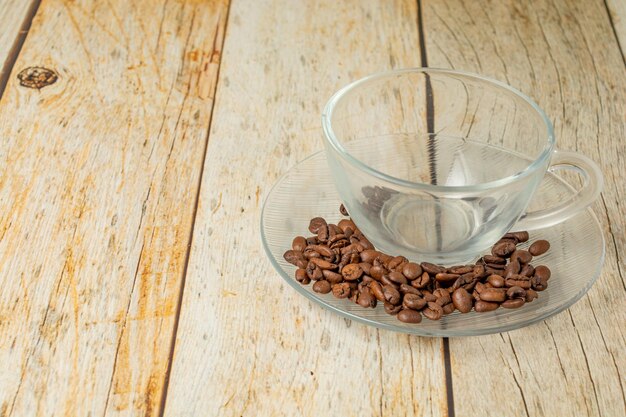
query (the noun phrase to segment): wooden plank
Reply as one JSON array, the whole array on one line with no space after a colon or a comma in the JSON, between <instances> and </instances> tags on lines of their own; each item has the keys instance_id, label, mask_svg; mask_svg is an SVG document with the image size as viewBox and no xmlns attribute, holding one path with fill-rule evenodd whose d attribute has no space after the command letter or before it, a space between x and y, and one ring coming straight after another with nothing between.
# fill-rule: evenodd
<instances>
[{"instance_id":1,"label":"wooden plank","mask_svg":"<svg viewBox=\"0 0 626 417\"><path fill-rule=\"evenodd\" d=\"M624 65L602 1L542 0L529 4L512 0L504 2L455 0L448 2L425 1L424 16L428 59L431 66L450 67L478 72L501 79L534 97L553 119L559 148L577 150L591 157L602 166L605 177L605 191L595 210L602 222L607 244L607 255L602 275L587 296L565 312L542 323L506 334L475 338L454 339L450 341L455 406L457 415L487 414L492 415L625 415L626 335L626 309L622 301L625 295L626 207L622 202L626 196L626 183L623 179L624 149L622 140L626 135L624 123L626 87Z\"/></svg>"},{"instance_id":2,"label":"wooden plank","mask_svg":"<svg viewBox=\"0 0 626 417\"><path fill-rule=\"evenodd\" d=\"M48 0L42 4L16 64L0 106L0 318L0 322L0 416L51 415L157 415L169 359L177 307L205 147L227 11L227 1L139 1L109 0L105 2ZM18 86L17 71L36 64L58 72L58 82L38 90Z\"/></svg>"},{"instance_id":3,"label":"wooden plank","mask_svg":"<svg viewBox=\"0 0 626 417\"><path fill-rule=\"evenodd\" d=\"M39 0L0 0L0 98L3 89L19 48L29 26L34 13L38 6Z\"/></svg>"},{"instance_id":4,"label":"wooden plank","mask_svg":"<svg viewBox=\"0 0 626 417\"><path fill-rule=\"evenodd\" d=\"M353 416L410 415L447 415L441 340L405 336L349 322L307 301L282 282L265 257L259 238L259 216L263 198L279 175L311 152L322 148L320 113L325 102L337 88L356 78L392 67L419 66L419 56L415 1L374 2L370 1L299 3L285 0L235 1L230 12L223 64L219 78L214 121L211 131L174 358L165 411L165 416L218 415L222 416L329 415Z\"/></svg>"},{"instance_id":5,"label":"wooden plank","mask_svg":"<svg viewBox=\"0 0 626 417\"><path fill-rule=\"evenodd\" d=\"M606 0L605 2L616 37L621 48L622 55L626 63L626 2L622 0Z\"/></svg>"}]
</instances>

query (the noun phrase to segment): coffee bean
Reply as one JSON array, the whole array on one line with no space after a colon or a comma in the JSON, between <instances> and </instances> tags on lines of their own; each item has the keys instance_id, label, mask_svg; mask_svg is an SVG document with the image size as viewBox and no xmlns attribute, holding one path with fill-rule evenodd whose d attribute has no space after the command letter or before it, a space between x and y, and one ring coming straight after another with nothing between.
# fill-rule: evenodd
<instances>
[{"instance_id":1,"label":"coffee bean","mask_svg":"<svg viewBox=\"0 0 626 417\"><path fill-rule=\"evenodd\" d=\"M386 300L382 287L378 282L374 281L369 284L369 286L372 294L378 301L385 302Z\"/></svg>"},{"instance_id":2,"label":"coffee bean","mask_svg":"<svg viewBox=\"0 0 626 417\"><path fill-rule=\"evenodd\" d=\"M496 264L489 263L485 264L485 267L491 270L497 270L504 271L506 267L506 265L504 264Z\"/></svg>"},{"instance_id":3,"label":"coffee bean","mask_svg":"<svg viewBox=\"0 0 626 417\"><path fill-rule=\"evenodd\" d=\"M306 242L307 246L312 245L318 244L317 238L315 235L314 237L310 237L306 238Z\"/></svg>"},{"instance_id":4,"label":"coffee bean","mask_svg":"<svg viewBox=\"0 0 626 417\"><path fill-rule=\"evenodd\" d=\"M301 283L306 280L310 281L308 278L308 277L307 273L305 269L300 268L296 270L295 275L296 280Z\"/></svg>"},{"instance_id":5,"label":"coffee bean","mask_svg":"<svg viewBox=\"0 0 626 417\"><path fill-rule=\"evenodd\" d=\"M368 249L361 252L360 255L363 262L365 262L373 264L374 260L380 256L380 252L379 252L375 250Z\"/></svg>"},{"instance_id":6,"label":"coffee bean","mask_svg":"<svg viewBox=\"0 0 626 417\"><path fill-rule=\"evenodd\" d=\"M313 250L321 255L321 256L326 257L332 257L334 256L334 252L327 246L323 245L312 245L308 247L308 248Z\"/></svg>"},{"instance_id":7,"label":"coffee bean","mask_svg":"<svg viewBox=\"0 0 626 417\"><path fill-rule=\"evenodd\" d=\"M534 273L534 268L532 264L528 264L524 265L519 273L521 275L528 276L526 277L531 277Z\"/></svg>"},{"instance_id":8,"label":"coffee bean","mask_svg":"<svg viewBox=\"0 0 626 417\"><path fill-rule=\"evenodd\" d=\"M422 273L422 269L419 265L415 263L409 262L403 267L402 272L405 277L410 280L413 280L419 277Z\"/></svg>"},{"instance_id":9,"label":"coffee bean","mask_svg":"<svg viewBox=\"0 0 626 417\"><path fill-rule=\"evenodd\" d=\"M511 262L507 265L505 269L504 268L506 278L510 278L514 275L515 275L519 274L520 270L520 263L516 260L511 260ZM515 251L514 254L516 253Z\"/></svg>"},{"instance_id":10,"label":"coffee bean","mask_svg":"<svg viewBox=\"0 0 626 417\"><path fill-rule=\"evenodd\" d=\"M480 294L480 298L482 301L497 302L502 302L506 300L506 293L504 289L496 288L485 288Z\"/></svg>"},{"instance_id":11,"label":"coffee bean","mask_svg":"<svg viewBox=\"0 0 626 417\"><path fill-rule=\"evenodd\" d=\"M376 305L377 300L376 299L373 295L368 287L365 287L360 290L357 300L357 303L362 307L367 308L369 307L374 308Z\"/></svg>"},{"instance_id":12,"label":"coffee bean","mask_svg":"<svg viewBox=\"0 0 626 417\"><path fill-rule=\"evenodd\" d=\"M307 245L306 240L303 236L298 236L293 239L292 244L292 249L295 251L303 252Z\"/></svg>"},{"instance_id":13,"label":"coffee bean","mask_svg":"<svg viewBox=\"0 0 626 417\"><path fill-rule=\"evenodd\" d=\"M432 292L426 291L422 291L422 297L428 302L435 302L437 299L438 298L431 293Z\"/></svg>"},{"instance_id":14,"label":"coffee bean","mask_svg":"<svg viewBox=\"0 0 626 417\"><path fill-rule=\"evenodd\" d=\"M288 262L294 265L297 265L297 262L304 259L304 256L302 252L294 250L288 250L283 254L283 258Z\"/></svg>"},{"instance_id":15,"label":"coffee bean","mask_svg":"<svg viewBox=\"0 0 626 417\"><path fill-rule=\"evenodd\" d=\"M476 302L474 306L474 310L479 313L483 312L487 312L495 310L499 307L499 303L484 301L481 300Z\"/></svg>"},{"instance_id":16,"label":"coffee bean","mask_svg":"<svg viewBox=\"0 0 626 417\"><path fill-rule=\"evenodd\" d=\"M490 275L487 279L487 282L493 286L495 288L501 288L505 286L505 279L499 275L493 274L494 275Z\"/></svg>"},{"instance_id":17,"label":"coffee bean","mask_svg":"<svg viewBox=\"0 0 626 417\"><path fill-rule=\"evenodd\" d=\"M351 289L348 283L344 282L342 283L332 285L332 292L335 297L340 299L349 297L351 293Z\"/></svg>"},{"instance_id":18,"label":"coffee bean","mask_svg":"<svg viewBox=\"0 0 626 417\"><path fill-rule=\"evenodd\" d=\"M343 277L341 274L328 270L322 270L323 278L332 284L334 284L339 283L343 281Z\"/></svg>"},{"instance_id":19,"label":"coffee bean","mask_svg":"<svg viewBox=\"0 0 626 417\"><path fill-rule=\"evenodd\" d=\"M516 286L509 288L506 292L506 294L509 299L520 298L525 298L526 296L526 290L518 286Z\"/></svg>"},{"instance_id":20,"label":"coffee bean","mask_svg":"<svg viewBox=\"0 0 626 417\"><path fill-rule=\"evenodd\" d=\"M383 276L385 273L385 269L381 266L373 266L370 268L369 275L373 278L379 281L380 281Z\"/></svg>"},{"instance_id":21,"label":"coffee bean","mask_svg":"<svg viewBox=\"0 0 626 417\"><path fill-rule=\"evenodd\" d=\"M312 280L319 280L323 278L322 269L311 261L308 262L306 270L307 274L307 276Z\"/></svg>"},{"instance_id":22,"label":"coffee bean","mask_svg":"<svg viewBox=\"0 0 626 417\"><path fill-rule=\"evenodd\" d=\"M516 246L514 242L510 240L501 240L494 245L491 250L492 255L500 257L507 257L511 254L516 250Z\"/></svg>"},{"instance_id":23,"label":"coffee bean","mask_svg":"<svg viewBox=\"0 0 626 417\"><path fill-rule=\"evenodd\" d=\"M430 283L431 279L428 273L424 271L420 277L412 281L411 282L411 286L412 286L418 289L424 288Z\"/></svg>"},{"instance_id":24,"label":"coffee bean","mask_svg":"<svg viewBox=\"0 0 626 417\"><path fill-rule=\"evenodd\" d=\"M539 256L545 253L549 250L550 246L550 243L546 240L538 240L531 244L528 251L529 251L531 255L535 256Z\"/></svg>"},{"instance_id":25,"label":"coffee bean","mask_svg":"<svg viewBox=\"0 0 626 417\"><path fill-rule=\"evenodd\" d=\"M397 256L393 258L389 261L388 268L391 270L395 269L400 265L409 261L403 256Z\"/></svg>"},{"instance_id":26,"label":"coffee bean","mask_svg":"<svg viewBox=\"0 0 626 417\"><path fill-rule=\"evenodd\" d=\"M390 285L384 285L383 288L383 292L386 301L394 305L396 305L400 304L401 300L401 295L397 289Z\"/></svg>"},{"instance_id":27,"label":"coffee bean","mask_svg":"<svg viewBox=\"0 0 626 417\"><path fill-rule=\"evenodd\" d=\"M395 315L399 313L401 311L402 307L401 305L394 305L388 302L384 302L384 309L387 314L391 315Z\"/></svg>"},{"instance_id":28,"label":"coffee bean","mask_svg":"<svg viewBox=\"0 0 626 417\"><path fill-rule=\"evenodd\" d=\"M422 310L422 314L427 318L431 320L440 320L443 315L443 309L439 304L432 302L428 302L427 307Z\"/></svg>"},{"instance_id":29,"label":"coffee bean","mask_svg":"<svg viewBox=\"0 0 626 417\"><path fill-rule=\"evenodd\" d=\"M511 287L518 286L524 289L528 289L531 287L531 283L529 279L523 279L509 278L511 279L506 279L505 282L506 287ZM521 277L519 275L515 277Z\"/></svg>"},{"instance_id":30,"label":"coffee bean","mask_svg":"<svg viewBox=\"0 0 626 417\"><path fill-rule=\"evenodd\" d=\"M526 296L525 298L526 302L531 302L538 297L538 293L535 291L531 289L527 289L529 290L526 290Z\"/></svg>"},{"instance_id":31,"label":"coffee bean","mask_svg":"<svg viewBox=\"0 0 626 417\"><path fill-rule=\"evenodd\" d=\"M482 265L475 265L473 268L473 273L474 277L479 278L481 278L485 276L486 270L485 272L485 267Z\"/></svg>"},{"instance_id":32,"label":"coffee bean","mask_svg":"<svg viewBox=\"0 0 626 417\"><path fill-rule=\"evenodd\" d=\"M383 276L380 281L383 286L386 285L388 285L394 288L399 289L399 284L395 283L394 281L390 280L388 275L387 274Z\"/></svg>"},{"instance_id":33,"label":"coffee bean","mask_svg":"<svg viewBox=\"0 0 626 417\"><path fill-rule=\"evenodd\" d=\"M349 229L356 230L357 228L353 221L351 220L346 219L342 219L337 225L341 231L345 233L346 230Z\"/></svg>"},{"instance_id":34,"label":"coffee bean","mask_svg":"<svg viewBox=\"0 0 626 417\"><path fill-rule=\"evenodd\" d=\"M551 271L548 267L543 265L540 265L535 268L534 272L534 276L536 276L546 281L550 279L551 275Z\"/></svg>"},{"instance_id":35,"label":"coffee bean","mask_svg":"<svg viewBox=\"0 0 626 417\"><path fill-rule=\"evenodd\" d=\"M318 242L324 242L324 243L328 241L329 233L328 227L326 226L320 226L320 227L317 232L317 236Z\"/></svg>"},{"instance_id":36,"label":"coffee bean","mask_svg":"<svg viewBox=\"0 0 626 417\"><path fill-rule=\"evenodd\" d=\"M331 290L331 285L328 281L324 280L319 280L313 284L312 288L314 292L325 294L329 293Z\"/></svg>"},{"instance_id":37,"label":"coffee bean","mask_svg":"<svg viewBox=\"0 0 626 417\"><path fill-rule=\"evenodd\" d=\"M502 239L514 239L519 243L526 242L529 238L529 233L526 231L523 231L519 232L510 232L504 235Z\"/></svg>"},{"instance_id":38,"label":"coffee bean","mask_svg":"<svg viewBox=\"0 0 626 417\"><path fill-rule=\"evenodd\" d=\"M314 264L323 270L333 270L337 268L337 265L323 259L319 258L311 258L309 262Z\"/></svg>"},{"instance_id":39,"label":"coffee bean","mask_svg":"<svg viewBox=\"0 0 626 417\"><path fill-rule=\"evenodd\" d=\"M417 289L407 284L401 284L399 290L401 294L405 294L409 293L414 294L421 296L421 292Z\"/></svg>"},{"instance_id":40,"label":"coffee bean","mask_svg":"<svg viewBox=\"0 0 626 417\"><path fill-rule=\"evenodd\" d=\"M405 284L408 282L405 276L399 272L395 271L391 271L387 276L391 281L397 284Z\"/></svg>"},{"instance_id":41,"label":"coffee bean","mask_svg":"<svg viewBox=\"0 0 626 417\"><path fill-rule=\"evenodd\" d=\"M435 279L439 282L445 282L443 283L454 281L460 277L461 276L457 274L453 274L442 272L435 274Z\"/></svg>"},{"instance_id":42,"label":"coffee bean","mask_svg":"<svg viewBox=\"0 0 626 417\"><path fill-rule=\"evenodd\" d=\"M348 212L343 204L341 204L339 210L341 215L342 214L344 216L349 216Z\"/></svg>"},{"instance_id":43,"label":"coffee bean","mask_svg":"<svg viewBox=\"0 0 626 417\"><path fill-rule=\"evenodd\" d=\"M425 307L427 303L425 300L418 295L409 293L404 295L402 303L403 307L408 309L419 310Z\"/></svg>"},{"instance_id":44,"label":"coffee bean","mask_svg":"<svg viewBox=\"0 0 626 417\"><path fill-rule=\"evenodd\" d=\"M450 294L447 290L443 289L439 288L441 289L436 289L433 291L433 295L437 298L436 303L442 306L451 303L451 299Z\"/></svg>"},{"instance_id":45,"label":"coffee bean","mask_svg":"<svg viewBox=\"0 0 626 417\"><path fill-rule=\"evenodd\" d=\"M363 271L358 263L352 263L347 265L342 269L341 273L345 280L350 281L355 281L361 277L363 273Z\"/></svg>"},{"instance_id":46,"label":"coffee bean","mask_svg":"<svg viewBox=\"0 0 626 417\"><path fill-rule=\"evenodd\" d=\"M535 275L531 280L531 284L532 288L533 289L537 291L543 291L547 289L548 285L548 280L539 276Z\"/></svg>"},{"instance_id":47,"label":"coffee bean","mask_svg":"<svg viewBox=\"0 0 626 417\"><path fill-rule=\"evenodd\" d=\"M524 250L515 250L511 255L511 261L516 261L520 264L525 264L529 263L532 259L532 255L528 251Z\"/></svg>"},{"instance_id":48,"label":"coffee bean","mask_svg":"<svg viewBox=\"0 0 626 417\"><path fill-rule=\"evenodd\" d=\"M485 255L484 254L483 259L486 264L504 264L506 263L506 259L499 256L489 255Z\"/></svg>"},{"instance_id":49,"label":"coffee bean","mask_svg":"<svg viewBox=\"0 0 626 417\"><path fill-rule=\"evenodd\" d=\"M436 274L445 272L445 268L439 266L431 263L426 262L422 262L420 265L423 271L427 272L431 275L436 275Z\"/></svg>"},{"instance_id":50,"label":"coffee bean","mask_svg":"<svg viewBox=\"0 0 626 417\"><path fill-rule=\"evenodd\" d=\"M312 219L311 218L309 225L309 231L314 234L318 233L319 229L327 226L327 224L326 220L320 217L316 217Z\"/></svg>"},{"instance_id":51,"label":"coffee bean","mask_svg":"<svg viewBox=\"0 0 626 417\"><path fill-rule=\"evenodd\" d=\"M405 323L411 323L416 324L421 322L422 320L421 314L417 311L409 309L404 309L398 312L397 319Z\"/></svg>"},{"instance_id":52,"label":"coffee bean","mask_svg":"<svg viewBox=\"0 0 626 417\"><path fill-rule=\"evenodd\" d=\"M465 313L469 312L472 308L473 300L470 294L463 288L457 288L453 293L451 298L454 305L461 313Z\"/></svg>"},{"instance_id":53,"label":"coffee bean","mask_svg":"<svg viewBox=\"0 0 626 417\"><path fill-rule=\"evenodd\" d=\"M488 267L486 267L485 270L488 276L489 275L496 274L501 276L503 277L506 275L504 269L496 269Z\"/></svg>"},{"instance_id":54,"label":"coffee bean","mask_svg":"<svg viewBox=\"0 0 626 417\"><path fill-rule=\"evenodd\" d=\"M525 304L525 299L521 298L514 298L516 299L510 299L505 301L500 305L504 308L511 309L519 308Z\"/></svg>"},{"instance_id":55,"label":"coffee bean","mask_svg":"<svg viewBox=\"0 0 626 417\"><path fill-rule=\"evenodd\" d=\"M454 266L447 269L447 272L453 274L461 275L473 272L474 266L472 265L463 265L461 266Z\"/></svg>"},{"instance_id":56,"label":"coffee bean","mask_svg":"<svg viewBox=\"0 0 626 417\"><path fill-rule=\"evenodd\" d=\"M448 304L447 304L442 307L443 311L443 314L446 315L450 314L455 311L455 307L454 304L450 303Z\"/></svg>"},{"instance_id":57,"label":"coffee bean","mask_svg":"<svg viewBox=\"0 0 626 417\"><path fill-rule=\"evenodd\" d=\"M374 245L367 239L365 237L361 237L359 241L359 242L363 248L367 250L370 249L374 249Z\"/></svg>"},{"instance_id":58,"label":"coffee bean","mask_svg":"<svg viewBox=\"0 0 626 417\"><path fill-rule=\"evenodd\" d=\"M369 275L371 270L372 265L369 263L364 262L360 262L359 265L363 271L365 275Z\"/></svg>"}]
</instances>

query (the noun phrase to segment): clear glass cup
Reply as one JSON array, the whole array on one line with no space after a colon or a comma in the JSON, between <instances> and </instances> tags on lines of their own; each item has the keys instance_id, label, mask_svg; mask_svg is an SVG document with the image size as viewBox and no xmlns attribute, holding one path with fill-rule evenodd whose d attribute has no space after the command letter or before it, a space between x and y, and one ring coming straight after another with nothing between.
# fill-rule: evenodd
<instances>
[{"instance_id":1,"label":"clear glass cup","mask_svg":"<svg viewBox=\"0 0 626 417\"><path fill-rule=\"evenodd\" d=\"M357 81L339 90L327 103L322 116L326 154L336 188L355 223L380 251L416 260L447 264L469 261L485 251L510 229L530 230L548 227L568 219L587 207L597 198L602 188L602 173L594 162L580 154L556 150L552 124L546 115L531 99L506 84L477 75L450 70L415 68L376 74ZM555 206L531 212L525 212L547 169L571 169L583 177L583 184L575 195Z\"/></svg>"}]
</instances>

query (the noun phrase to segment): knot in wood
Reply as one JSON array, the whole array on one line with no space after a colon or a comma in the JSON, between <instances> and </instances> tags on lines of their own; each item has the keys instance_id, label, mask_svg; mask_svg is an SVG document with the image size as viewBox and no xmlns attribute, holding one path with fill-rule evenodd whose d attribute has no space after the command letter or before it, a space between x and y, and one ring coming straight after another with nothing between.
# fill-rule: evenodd
<instances>
[{"instance_id":1,"label":"knot in wood","mask_svg":"<svg viewBox=\"0 0 626 417\"><path fill-rule=\"evenodd\" d=\"M33 88L40 89L54 83L58 80L58 76L55 71L42 67L28 67L19 72L17 76L20 81L20 85L29 88Z\"/></svg>"}]
</instances>

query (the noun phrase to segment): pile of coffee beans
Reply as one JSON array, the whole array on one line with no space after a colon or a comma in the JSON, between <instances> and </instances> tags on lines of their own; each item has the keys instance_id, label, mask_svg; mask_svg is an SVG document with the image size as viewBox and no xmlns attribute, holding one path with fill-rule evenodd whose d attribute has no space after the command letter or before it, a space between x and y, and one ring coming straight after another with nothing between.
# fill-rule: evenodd
<instances>
[{"instance_id":1,"label":"pile of coffee beans","mask_svg":"<svg viewBox=\"0 0 626 417\"><path fill-rule=\"evenodd\" d=\"M323 294L331 293L338 298L346 298L365 308L375 308L378 302L382 303L386 312L406 323L420 323L423 316L431 320L437 320L457 310L461 313L494 311L500 307L510 309L518 308L538 297L538 292L547 289L551 273L550 269L545 265L532 266L531 261L549 250L550 244L545 240L537 240L526 249L521 249L516 246L529 240L528 231L508 233L492 246L491 253L483 256L474 264L446 267L426 262L415 263L402 256L393 256L377 251L349 217L331 225L324 218L317 217L310 220L309 231L315 235L308 237L298 236L293 239L292 248L284 253L284 259L298 268L295 273L296 280L305 286L313 281L313 291ZM349 215L342 204L339 211L345 216Z\"/></svg>"}]
</instances>

